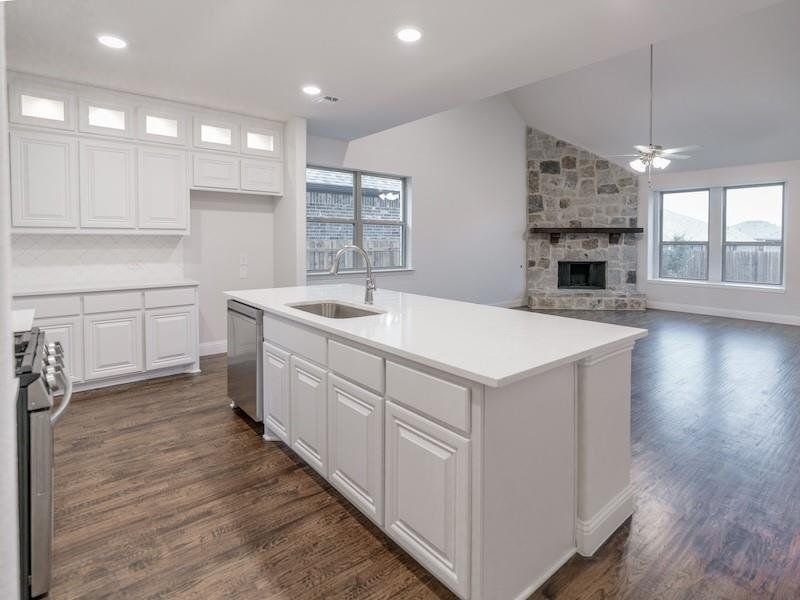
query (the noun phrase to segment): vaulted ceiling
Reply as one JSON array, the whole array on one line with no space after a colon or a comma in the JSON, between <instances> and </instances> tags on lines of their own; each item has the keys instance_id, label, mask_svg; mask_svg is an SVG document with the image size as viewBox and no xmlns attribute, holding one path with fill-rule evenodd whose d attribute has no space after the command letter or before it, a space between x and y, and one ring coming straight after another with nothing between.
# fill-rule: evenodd
<instances>
[{"instance_id":1,"label":"vaulted ceiling","mask_svg":"<svg viewBox=\"0 0 800 600\"><path fill-rule=\"evenodd\" d=\"M800 0L790 0L655 44L654 141L666 147L699 144L701 149L691 152L692 160L673 162L668 171L688 170L800 159ZM604 156L632 152L632 145L648 143L648 48L643 48L523 87L508 93L514 105L530 125Z\"/></svg>"},{"instance_id":2,"label":"vaulted ceiling","mask_svg":"<svg viewBox=\"0 0 800 600\"><path fill-rule=\"evenodd\" d=\"M135 0L17 0L6 3L8 65L12 69L233 110L260 116L280 118L292 114L309 117L309 130L316 134L351 139L645 47L651 40L664 41L775 4L776 0L670 0L666 1L616 0L403 0ZM603 130L587 125L588 136L575 134L583 128L558 122L554 131L603 150L624 151L630 143L642 141L639 87L645 76L640 52L620 57L623 75L612 71L587 83L568 78L551 89L521 91L514 95L521 111L532 120L550 119L545 109L525 107L531 99L549 106L571 86L588 91L598 101L587 106L603 122L631 121L638 136L622 135L622 125L614 128L618 135L601 144L594 136ZM669 45L665 45L661 79L693 76L703 62L690 55L688 49L672 51L673 66L667 62ZM669 106L693 106L695 101L679 89L660 90L665 129ZM300 92L301 85L316 82L325 92L342 98L336 105L315 104ZM699 115L685 126L692 132L726 116L729 105L720 97L712 114ZM420 26L425 34L417 45L402 45L392 33L405 23ZM727 51L747 60L753 39L732 39L707 60ZM129 47L117 53L96 44L98 33L114 33L128 40ZM680 130L679 143L703 140ZM756 91L745 91L740 103L756 102ZM750 61L747 68L768 66ZM621 98L624 108L612 105Z\"/></svg>"}]
</instances>

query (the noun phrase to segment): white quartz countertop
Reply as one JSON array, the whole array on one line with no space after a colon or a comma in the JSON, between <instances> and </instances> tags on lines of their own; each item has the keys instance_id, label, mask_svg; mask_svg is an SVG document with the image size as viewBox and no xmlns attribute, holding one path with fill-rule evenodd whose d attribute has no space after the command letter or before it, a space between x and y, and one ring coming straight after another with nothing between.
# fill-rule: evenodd
<instances>
[{"instance_id":1,"label":"white quartz countertop","mask_svg":"<svg viewBox=\"0 0 800 600\"><path fill-rule=\"evenodd\" d=\"M33 323L35 311L34 309L21 309L12 311L11 326L11 332L22 332L30 330L33 326Z\"/></svg>"},{"instance_id":2,"label":"white quartz countertop","mask_svg":"<svg viewBox=\"0 0 800 600\"><path fill-rule=\"evenodd\" d=\"M13 291L14 297L25 296L61 294L76 294L96 292L141 289L147 289L173 287L189 287L198 286L199 282L195 280L182 278L165 281L148 280L138 281L81 283L49 285L34 285L21 287Z\"/></svg>"},{"instance_id":3,"label":"white quartz countertop","mask_svg":"<svg viewBox=\"0 0 800 600\"><path fill-rule=\"evenodd\" d=\"M599 356L622 348L647 335L647 330L451 300L387 290L375 290L373 309L383 311L378 315L346 319L330 319L292 308L288 304L333 300L364 307L364 286L340 284L233 291L225 292L229 298L305 325L474 381L494 387L503 386L557 366L592 356Z\"/></svg>"}]
</instances>

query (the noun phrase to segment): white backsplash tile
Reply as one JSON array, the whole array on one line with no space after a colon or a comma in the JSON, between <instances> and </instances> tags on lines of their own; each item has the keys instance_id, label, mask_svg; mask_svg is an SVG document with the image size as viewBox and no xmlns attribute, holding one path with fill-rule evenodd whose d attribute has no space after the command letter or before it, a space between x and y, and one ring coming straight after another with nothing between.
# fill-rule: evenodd
<instances>
[{"instance_id":1,"label":"white backsplash tile","mask_svg":"<svg viewBox=\"0 0 800 600\"><path fill-rule=\"evenodd\" d=\"M13 234L12 239L12 289L21 289L45 285L106 283L111 282L160 281L183 278L183 239L179 236L142 235L43 235Z\"/></svg>"}]
</instances>

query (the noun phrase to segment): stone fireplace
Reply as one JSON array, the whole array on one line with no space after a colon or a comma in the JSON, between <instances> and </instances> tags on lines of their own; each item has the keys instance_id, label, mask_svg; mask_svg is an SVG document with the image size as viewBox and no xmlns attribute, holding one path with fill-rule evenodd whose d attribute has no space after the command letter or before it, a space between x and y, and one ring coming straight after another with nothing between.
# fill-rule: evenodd
<instances>
[{"instance_id":1,"label":"stone fireplace","mask_svg":"<svg viewBox=\"0 0 800 600\"><path fill-rule=\"evenodd\" d=\"M638 198L638 179L623 168L587 151L542 132L529 128L527 133L528 217L529 231L527 245L528 304L531 308L578 309L643 310L646 304L645 295L639 292L636 285L639 235L629 231L637 226Z\"/></svg>"}]
</instances>

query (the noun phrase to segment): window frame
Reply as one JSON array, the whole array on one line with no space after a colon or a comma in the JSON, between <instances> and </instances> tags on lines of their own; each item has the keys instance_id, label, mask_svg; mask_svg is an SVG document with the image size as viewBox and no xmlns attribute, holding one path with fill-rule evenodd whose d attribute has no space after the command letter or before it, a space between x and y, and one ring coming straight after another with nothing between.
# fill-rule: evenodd
<instances>
[{"instance_id":1,"label":"window frame","mask_svg":"<svg viewBox=\"0 0 800 600\"><path fill-rule=\"evenodd\" d=\"M740 285L748 285L774 287L780 287L784 285L785 251L786 201L786 182L780 182L746 184L722 186L722 196L721 249L721 282L725 284ZM781 186L781 238L779 242L727 242L727 191L733 189L741 189L761 187L776 187ZM726 276L726 251L728 246L774 246L780 248L780 274L778 283L751 282L728 280Z\"/></svg>"},{"instance_id":2,"label":"window frame","mask_svg":"<svg viewBox=\"0 0 800 600\"><path fill-rule=\"evenodd\" d=\"M378 225L401 226L401 264L388 267L373 267L374 272L403 270L408 269L409 260L408 253L408 177L380 172L307 164L306 168L336 172L350 173L353 177L353 187L354 211L352 219L346 219L330 217L312 217L306 214L306 223L325 223L353 225L353 244L363 248L363 237L364 225ZM362 214L362 179L363 175L401 180L402 189L401 191L402 199L401 207L403 219L397 220L363 219ZM357 273L366 271L364 266L358 266L350 269L340 268L339 273ZM310 275L320 275L327 274L328 270L309 270L306 264L306 273ZM306 243L308 238L306 232Z\"/></svg>"},{"instance_id":3,"label":"window frame","mask_svg":"<svg viewBox=\"0 0 800 600\"><path fill-rule=\"evenodd\" d=\"M701 281L709 281L710 265L711 214L711 187L701 187L699 188L669 190L662 190L658 192L658 202L659 206L658 217L658 255L657 259L658 263L658 279L674 281L688 281L692 282ZM665 242L663 237L664 217L664 194L670 194L691 193L693 192L705 192L708 194L707 211L707 233L705 242L699 241L671 241ZM663 246L671 246L685 245L688 246L705 246L706 251L705 254L705 278L687 278L671 277L663 274Z\"/></svg>"}]
</instances>

